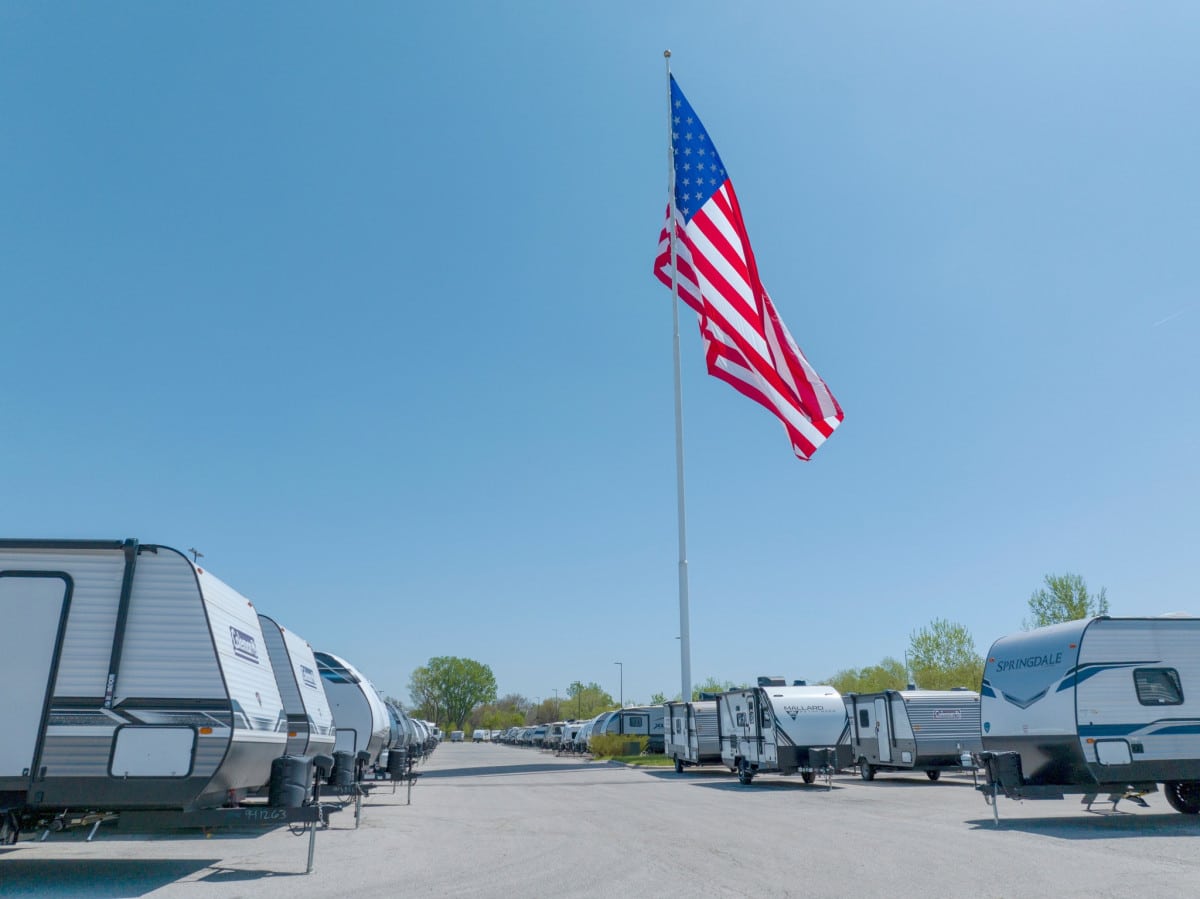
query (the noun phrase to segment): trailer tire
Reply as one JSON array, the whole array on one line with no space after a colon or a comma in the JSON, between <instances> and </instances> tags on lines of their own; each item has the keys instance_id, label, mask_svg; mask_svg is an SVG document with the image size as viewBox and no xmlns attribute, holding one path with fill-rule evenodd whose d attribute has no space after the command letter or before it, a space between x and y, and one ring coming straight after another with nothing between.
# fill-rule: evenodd
<instances>
[{"instance_id":1,"label":"trailer tire","mask_svg":"<svg viewBox=\"0 0 1200 899\"><path fill-rule=\"evenodd\" d=\"M940 778L941 770L926 770L926 775L930 781L936 781Z\"/></svg>"},{"instance_id":2,"label":"trailer tire","mask_svg":"<svg viewBox=\"0 0 1200 899\"><path fill-rule=\"evenodd\" d=\"M683 764L677 754L674 758L674 766L676 773L683 773L684 768Z\"/></svg>"},{"instance_id":3,"label":"trailer tire","mask_svg":"<svg viewBox=\"0 0 1200 899\"><path fill-rule=\"evenodd\" d=\"M863 781L872 781L875 777L875 770L871 764L864 758L859 758L859 766L860 776Z\"/></svg>"},{"instance_id":4,"label":"trailer tire","mask_svg":"<svg viewBox=\"0 0 1200 899\"><path fill-rule=\"evenodd\" d=\"M738 770L737 769L739 783L743 785L750 785L754 777L754 773L750 767L749 763L744 759L739 761Z\"/></svg>"},{"instance_id":5,"label":"trailer tire","mask_svg":"<svg viewBox=\"0 0 1200 899\"><path fill-rule=\"evenodd\" d=\"M805 784L812 784L815 780L816 775L814 771L804 771L800 773Z\"/></svg>"},{"instance_id":6,"label":"trailer tire","mask_svg":"<svg viewBox=\"0 0 1200 899\"><path fill-rule=\"evenodd\" d=\"M1164 782L1163 787L1164 794L1171 807L1180 813L1193 815L1200 814L1200 782L1190 781L1180 782Z\"/></svg>"}]
</instances>

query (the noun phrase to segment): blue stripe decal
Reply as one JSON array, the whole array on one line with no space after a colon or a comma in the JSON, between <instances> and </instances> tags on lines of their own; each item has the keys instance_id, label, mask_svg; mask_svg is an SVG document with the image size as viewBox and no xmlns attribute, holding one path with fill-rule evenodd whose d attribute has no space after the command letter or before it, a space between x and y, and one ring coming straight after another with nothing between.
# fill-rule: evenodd
<instances>
[{"instance_id":1,"label":"blue stripe decal","mask_svg":"<svg viewBox=\"0 0 1200 899\"><path fill-rule=\"evenodd\" d=\"M1159 664L1155 662L1144 662L1139 661L1124 663L1094 663L1082 665L1068 672L1055 692L1061 692L1075 687L1080 683L1104 671L1125 669L1148 664Z\"/></svg>"},{"instance_id":2,"label":"blue stripe decal","mask_svg":"<svg viewBox=\"0 0 1200 899\"><path fill-rule=\"evenodd\" d=\"M1112 725L1080 725L1078 729L1080 737L1113 737L1128 736L1149 726L1145 724L1116 724Z\"/></svg>"},{"instance_id":3,"label":"blue stripe decal","mask_svg":"<svg viewBox=\"0 0 1200 899\"><path fill-rule=\"evenodd\" d=\"M1157 729L1150 732L1149 736L1170 735L1179 735L1184 734L1193 735L1200 734L1200 724L1178 724Z\"/></svg>"},{"instance_id":4,"label":"blue stripe decal","mask_svg":"<svg viewBox=\"0 0 1200 899\"><path fill-rule=\"evenodd\" d=\"M1178 735L1187 734L1191 735L1200 734L1200 720L1194 719L1159 719L1150 722L1097 725L1079 725L1078 730L1080 738L1091 737L1095 738L1128 736L1141 732L1143 736Z\"/></svg>"}]
</instances>

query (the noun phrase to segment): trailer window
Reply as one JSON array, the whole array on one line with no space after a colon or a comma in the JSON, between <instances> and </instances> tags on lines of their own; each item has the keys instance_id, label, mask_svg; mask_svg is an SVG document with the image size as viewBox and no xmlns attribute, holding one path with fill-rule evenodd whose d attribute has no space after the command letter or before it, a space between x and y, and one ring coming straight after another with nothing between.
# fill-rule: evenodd
<instances>
[{"instance_id":1,"label":"trailer window","mask_svg":"<svg viewBox=\"0 0 1200 899\"><path fill-rule=\"evenodd\" d=\"M643 716L629 716L627 722L630 727L644 727Z\"/></svg>"},{"instance_id":2,"label":"trailer window","mask_svg":"<svg viewBox=\"0 0 1200 899\"><path fill-rule=\"evenodd\" d=\"M1139 701L1142 705L1178 705L1183 703L1183 699L1179 676L1174 668L1144 668L1133 670L1133 677Z\"/></svg>"},{"instance_id":3,"label":"trailer window","mask_svg":"<svg viewBox=\"0 0 1200 899\"><path fill-rule=\"evenodd\" d=\"M865 708L859 710L859 726L865 728L869 727L870 725L869 711Z\"/></svg>"}]
</instances>

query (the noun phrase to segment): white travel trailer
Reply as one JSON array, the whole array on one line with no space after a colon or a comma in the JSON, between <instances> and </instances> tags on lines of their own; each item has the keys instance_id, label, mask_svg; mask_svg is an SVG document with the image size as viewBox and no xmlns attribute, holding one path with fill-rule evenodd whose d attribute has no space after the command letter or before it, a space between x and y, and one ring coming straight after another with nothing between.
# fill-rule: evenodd
<instances>
[{"instance_id":1,"label":"white travel trailer","mask_svg":"<svg viewBox=\"0 0 1200 899\"><path fill-rule=\"evenodd\" d=\"M329 755L334 751L335 741L333 715L317 669L317 665L311 645L294 633L284 628L267 615L259 614L259 619L270 661L283 702L287 724L286 754L296 756L320 754Z\"/></svg>"},{"instance_id":2,"label":"white travel trailer","mask_svg":"<svg viewBox=\"0 0 1200 899\"><path fill-rule=\"evenodd\" d=\"M0 540L0 620L10 623L2 645L7 677L0 679L0 841L15 842L20 831L54 823L54 829L100 820L103 814L117 813L123 830L272 825L322 820L326 814L308 800L312 761L282 758L288 740L286 715L257 613L247 599L172 548L134 541L36 540ZM271 782L271 807L237 808L242 798Z\"/></svg>"},{"instance_id":3,"label":"white travel trailer","mask_svg":"<svg viewBox=\"0 0 1200 899\"><path fill-rule=\"evenodd\" d=\"M1065 793L1084 793L1088 804L1102 793L1115 803L1126 797L1135 801L1161 784L1170 806L1186 814L1200 814L1200 619L1177 617L1147 618L1100 617L1054 625L1000 638L987 654L981 690L982 745L979 761L987 770L987 783L980 788L993 799L1000 791L1013 798L1062 798Z\"/></svg>"},{"instance_id":4,"label":"white travel trailer","mask_svg":"<svg viewBox=\"0 0 1200 899\"><path fill-rule=\"evenodd\" d=\"M980 701L978 693L965 690L888 690L874 693L848 694L844 697L850 724L848 736L853 759L857 762L862 780L871 781L878 771L924 771L929 779L936 781L945 770L963 771L963 753L973 753L982 750L980 738Z\"/></svg>"},{"instance_id":5,"label":"white travel trailer","mask_svg":"<svg viewBox=\"0 0 1200 899\"><path fill-rule=\"evenodd\" d=\"M664 728L665 714L662 706L649 706L647 707L627 707L608 713L608 717L593 727L591 736L606 735L648 736L647 752L660 753L664 751Z\"/></svg>"},{"instance_id":6,"label":"white travel trailer","mask_svg":"<svg viewBox=\"0 0 1200 899\"><path fill-rule=\"evenodd\" d=\"M336 737L335 752L348 752L358 760L363 752L362 760L368 767L378 764L382 752L390 743L392 735L391 717L378 693L353 665L338 656L324 652L314 653L325 691L333 711Z\"/></svg>"},{"instance_id":7,"label":"white travel trailer","mask_svg":"<svg viewBox=\"0 0 1200 899\"><path fill-rule=\"evenodd\" d=\"M809 686L799 683L788 686L782 678L759 677L759 686L717 694L718 721L722 763L737 773L741 784L749 784L758 773L801 774L806 783L812 783L818 770L833 771L849 764L849 745L840 741L847 726L845 707L841 695L831 685Z\"/></svg>"},{"instance_id":8,"label":"white travel trailer","mask_svg":"<svg viewBox=\"0 0 1200 899\"><path fill-rule=\"evenodd\" d=\"M664 704L665 754L673 759L676 772L682 772L684 767L708 764L720 764L722 760L718 721L717 704L714 699L686 702L669 701Z\"/></svg>"}]
</instances>

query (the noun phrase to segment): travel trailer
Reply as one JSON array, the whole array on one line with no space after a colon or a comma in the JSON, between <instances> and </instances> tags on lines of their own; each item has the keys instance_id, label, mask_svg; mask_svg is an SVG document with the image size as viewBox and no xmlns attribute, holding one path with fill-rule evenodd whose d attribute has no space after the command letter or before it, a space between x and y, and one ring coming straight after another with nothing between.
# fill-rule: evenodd
<instances>
[{"instance_id":1,"label":"travel trailer","mask_svg":"<svg viewBox=\"0 0 1200 899\"><path fill-rule=\"evenodd\" d=\"M323 651L314 653L327 697L333 710L336 737L335 752L349 754L369 767L376 765L392 737L392 719L377 691L352 664L337 656Z\"/></svg>"},{"instance_id":2,"label":"travel trailer","mask_svg":"<svg viewBox=\"0 0 1200 899\"><path fill-rule=\"evenodd\" d=\"M1088 804L1103 793L1115 804L1124 798L1135 801L1161 784L1168 803L1183 814L1200 814L1200 619L1188 617L1134 618L1101 617L1057 624L997 639L987 655L981 689L982 751L977 758L988 774L981 788L993 803L999 793L1021 799L1063 798L1066 793L1083 793Z\"/></svg>"},{"instance_id":3,"label":"travel trailer","mask_svg":"<svg viewBox=\"0 0 1200 899\"><path fill-rule=\"evenodd\" d=\"M847 766L850 761L849 744L840 741L847 726L846 711L841 695L831 685L809 686L799 683L788 686L783 678L760 677L758 687L723 692L716 695L722 763L737 773L741 783L748 785L759 773L801 774L806 783L812 783L818 771L830 772Z\"/></svg>"},{"instance_id":4,"label":"travel trailer","mask_svg":"<svg viewBox=\"0 0 1200 899\"><path fill-rule=\"evenodd\" d=\"M628 707L608 713L608 717L593 727L591 736L612 735L648 736L647 752L662 753L664 749L664 710L662 706L649 706L647 707Z\"/></svg>"},{"instance_id":5,"label":"travel trailer","mask_svg":"<svg viewBox=\"0 0 1200 899\"><path fill-rule=\"evenodd\" d=\"M55 830L118 812L123 829L224 825L255 818L237 807L243 797L273 781L274 764L287 749L288 721L259 617L248 600L175 549L136 541L38 540L0 540L0 620L20 625L7 629L3 657L9 676L0 679L0 712L6 725L0 738L0 826L4 841L15 841L17 833L55 821ZM305 808L313 761L305 758L304 765L290 765L286 777L306 781L288 793L291 807L266 815L254 808L257 819L281 824L320 819L320 810Z\"/></svg>"},{"instance_id":6,"label":"travel trailer","mask_svg":"<svg viewBox=\"0 0 1200 899\"><path fill-rule=\"evenodd\" d=\"M334 723L330 704L324 690L312 648L308 643L296 634L284 628L267 615L258 614L269 658L280 692L286 716L287 734L286 754L296 756L319 754L331 755L335 745Z\"/></svg>"},{"instance_id":7,"label":"travel trailer","mask_svg":"<svg viewBox=\"0 0 1200 899\"><path fill-rule=\"evenodd\" d=\"M676 772L682 772L685 766L692 766L722 763L716 699L685 702L669 701L664 704L665 755L673 759Z\"/></svg>"},{"instance_id":8,"label":"travel trailer","mask_svg":"<svg viewBox=\"0 0 1200 899\"><path fill-rule=\"evenodd\" d=\"M980 699L977 693L966 690L914 690L850 693L844 697L850 724L848 734L852 759L857 763L862 780L871 781L879 771L923 771L931 781L936 781L944 770L963 771L963 753L973 753L982 750L980 738Z\"/></svg>"}]
</instances>

